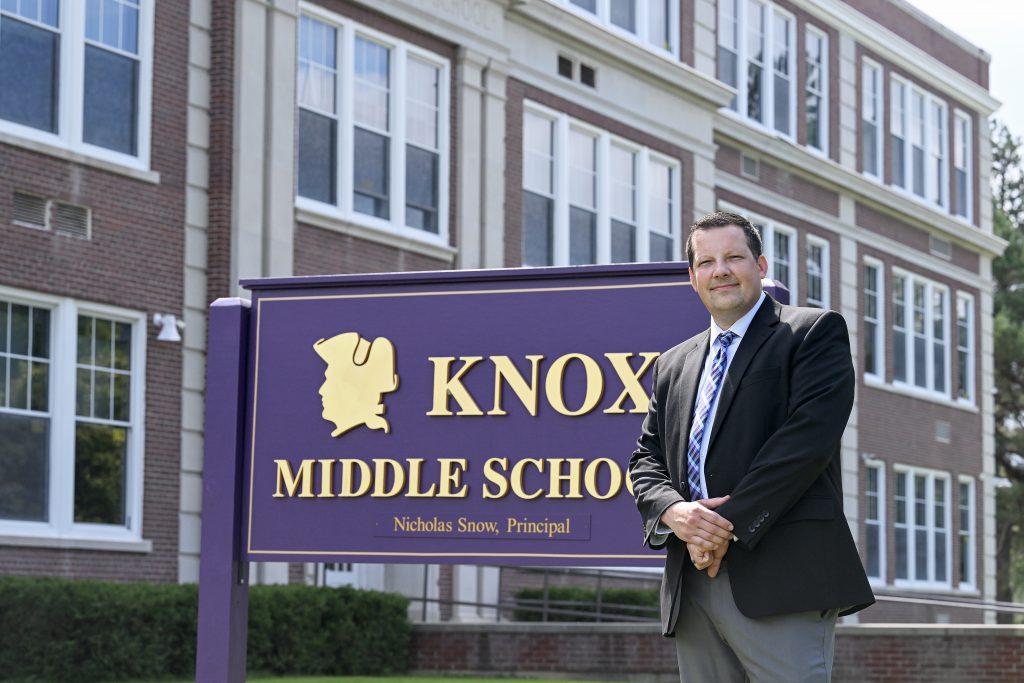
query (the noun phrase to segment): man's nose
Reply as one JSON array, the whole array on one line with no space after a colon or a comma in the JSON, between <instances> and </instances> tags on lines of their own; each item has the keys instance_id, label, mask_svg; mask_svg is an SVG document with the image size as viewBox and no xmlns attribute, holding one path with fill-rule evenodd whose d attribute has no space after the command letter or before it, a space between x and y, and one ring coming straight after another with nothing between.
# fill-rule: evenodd
<instances>
[{"instance_id":1,"label":"man's nose","mask_svg":"<svg viewBox=\"0 0 1024 683\"><path fill-rule=\"evenodd\" d=\"M728 262L724 259L715 259L714 266L713 275L717 277L725 276L731 274L731 271L728 266Z\"/></svg>"}]
</instances>

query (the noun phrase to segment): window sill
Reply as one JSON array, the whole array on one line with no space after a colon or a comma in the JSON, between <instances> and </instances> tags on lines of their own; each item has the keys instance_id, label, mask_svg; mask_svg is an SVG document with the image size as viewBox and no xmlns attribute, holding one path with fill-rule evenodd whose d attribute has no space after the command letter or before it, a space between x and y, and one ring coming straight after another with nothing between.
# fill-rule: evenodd
<instances>
[{"instance_id":1,"label":"window sill","mask_svg":"<svg viewBox=\"0 0 1024 683\"><path fill-rule=\"evenodd\" d=\"M40 536L27 536L6 534L0 533L0 546L13 546L80 550L91 550L136 553L152 553L152 541L144 539L140 540L120 540L74 537Z\"/></svg>"},{"instance_id":2,"label":"window sill","mask_svg":"<svg viewBox=\"0 0 1024 683\"><path fill-rule=\"evenodd\" d=\"M799 145L796 141L795 135L788 135L748 117L742 115L727 106L720 108L719 113L751 129L769 137L791 144L795 147L816 155L821 158L828 159L828 157L818 150L805 145Z\"/></svg>"},{"instance_id":3,"label":"window sill","mask_svg":"<svg viewBox=\"0 0 1024 683\"><path fill-rule=\"evenodd\" d=\"M891 393L923 400L940 405L970 413L976 414L980 411L976 405L957 400L953 400L943 395L901 383L887 383L873 375L863 375L863 382L865 386Z\"/></svg>"},{"instance_id":4,"label":"window sill","mask_svg":"<svg viewBox=\"0 0 1024 683\"><path fill-rule=\"evenodd\" d=\"M448 264L452 263L457 252L455 248L443 243L440 238L433 238L425 233L423 237L415 237L392 230L386 230L357 223L332 212L328 213L312 202L299 198L296 203L296 221L376 243L433 258Z\"/></svg>"},{"instance_id":5,"label":"window sill","mask_svg":"<svg viewBox=\"0 0 1024 683\"><path fill-rule=\"evenodd\" d=\"M4 130L0 130L0 144L7 144L86 166L121 175L154 185L160 184L160 173L152 170L127 165L76 151L60 145L40 140L26 138Z\"/></svg>"},{"instance_id":6,"label":"window sill","mask_svg":"<svg viewBox=\"0 0 1024 683\"><path fill-rule=\"evenodd\" d=\"M947 584L941 584L915 581L903 579L898 579L889 584L872 584L883 589L883 594L893 594L910 592L917 593L926 593L965 597L980 597L980 593L977 589L967 590Z\"/></svg>"}]
</instances>

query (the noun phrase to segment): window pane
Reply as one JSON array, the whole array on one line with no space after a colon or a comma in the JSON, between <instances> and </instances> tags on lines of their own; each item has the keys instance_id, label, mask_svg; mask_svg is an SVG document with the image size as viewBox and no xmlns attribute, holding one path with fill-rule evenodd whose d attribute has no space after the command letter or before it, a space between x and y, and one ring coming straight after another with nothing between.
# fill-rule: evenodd
<instances>
[{"instance_id":1,"label":"window pane","mask_svg":"<svg viewBox=\"0 0 1024 683\"><path fill-rule=\"evenodd\" d=\"M76 415L80 416L89 417L92 415L92 370L79 368L76 372Z\"/></svg>"},{"instance_id":2,"label":"window pane","mask_svg":"<svg viewBox=\"0 0 1024 683\"><path fill-rule=\"evenodd\" d=\"M868 576L875 577L881 576L880 565L880 549L878 529L876 525L867 525L867 572Z\"/></svg>"},{"instance_id":3,"label":"window pane","mask_svg":"<svg viewBox=\"0 0 1024 683\"><path fill-rule=\"evenodd\" d=\"M874 374L880 374L878 367L878 362L876 346L877 340L877 324L870 321L865 324L865 368L867 372Z\"/></svg>"},{"instance_id":4,"label":"window pane","mask_svg":"<svg viewBox=\"0 0 1024 683\"><path fill-rule=\"evenodd\" d=\"M57 121L59 50L59 36L52 32L5 16L0 21L0 118L49 132L57 132Z\"/></svg>"},{"instance_id":5,"label":"window pane","mask_svg":"<svg viewBox=\"0 0 1024 683\"><path fill-rule=\"evenodd\" d=\"M776 13L773 20L773 41L774 45L773 56L774 86L774 125L776 130L788 135L790 131L790 86L792 82L789 63L791 51L790 42L790 20Z\"/></svg>"},{"instance_id":6,"label":"window pane","mask_svg":"<svg viewBox=\"0 0 1024 683\"><path fill-rule=\"evenodd\" d=\"M807 134L808 145L820 149L823 147L823 141L821 127L821 96L813 93L807 93L806 98Z\"/></svg>"},{"instance_id":7,"label":"window pane","mask_svg":"<svg viewBox=\"0 0 1024 683\"><path fill-rule=\"evenodd\" d=\"M592 13L596 13L596 8L597 0L570 0L573 5L575 5Z\"/></svg>"},{"instance_id":8,"label":"window pane","mask_svg":"<svg viewBox=\"0 0 1024 683\"><path fill-rule=\"evenodd\" d=\"M335 120L300 108L299 113L298 191L298 195L330 204L336 204L336 135L337 125Z\"/></svg>"},{"instance_id":9,"label":"window pane","mask_svg":"<svg viewBox=\"0 0 1024 683\"><path fill-rule=\"evenodd\" d=\"M652 233L649 237L650 255L650 261L655 262L674 260L673 249L673 239L664 236Z\"/></svg>"},{"instance_id":10,"label":"window pane","mask_svg":"<svg viewBox=\"0 0 1024 683\"><path fill-rule=\"evenodd\" d=\"M131 324L123 323L119 322L115 324L115 339L114 350L115 354L114 367L118 369L129 370L131 366Z\"/></svg>"},{"instance_id":11,"label":"window pane","mask_svg":"<svg viewBox=\"0 0 1024 683\"><path fill-rule=\"evenodd\" d=\"M672 234L674 205L674 192L673 169L666 164L652 160L648 165L647 182L648 208L648 222L650 229L666 235Z\"/></svg>"},{"instance_id":12,"label":"window pane","mask_svg":"<svg viewBox=\"0 0 1024 683\"><path fill-rule=\"evenodd\" d=\"M33 308L32 313L32 346L31 355L36 358L49 358L49 343L50 311L43 309ZM0 331L4 326L0 323Z\"/></svg>"},{"instance_id":13,"label":"window pane","mask_svg":"<svg viewBox=\"0 0 1024 683\"><path fill-rule=\"evenodd\" d=\"M9 373L8 406L17 409L29 409L29 404L28 386L29 378L29 368L28 361L21 359L11 358L9 361Z\"/></svg>"},{"instance_id":14,"label":"window pane","mask_svg":"<svg viewBox=\"0 0 1024 683\"><path fill-rule=\"evenodd\" d=\"M78 316L77 358L78 364L91 364L93 359L92 346L93 329L94 319L87 316Z\"/></svg>"},{"instance_id":15,"label":"window pane","mask_svg":"<svg viewBox=\"0 0 1024 683\"><path fill-rule=\"evenodd\" d=\"M75 522L107 524L125 524L125 497L127 438L128 429L122 427L77 423L75 433L75 467L74 518Z\"/></svg>"},{"instance_id":16,"label":"window pane","mask_svg":"<svg viewBox=\"0 0 1024 683\"><path fill-rule=\"evenodd\" d=\"M635 0L610 0L610 18L612 23L632 33L636 33L635 14L636 16Z\"/></svg>"},{"instance_id":17,"label":"window pane","mask_svg":"<svg viewBox=\"0 0 1024 683\"><path fill-rule=\"evenodd\" d=\"M102 419L111 419L111 401L112 379L111 373L96 370L93 376L93 412L91 416Z\"/></svg>"},{"instance_id":18,"label":"window pane","mask_svg":"<svg viewBox=\"0 0 1024 683\"><path fill-rule=\"evenodd\" d=\"M31 365L31 394L30 409L34 411L45 412L49 410L48 400L49 388L49 363L45 362L33 362Z\"/></svg>"},{"instance_id":19,"label":"window pane","mask_svg":"<svg viewBox=\"0 0 1024 683\"><path fill-rule=\"evenodd\" d=\"M613 145L610 149L611 199L611 216L628 223L633 223L635 219L635 154L631 151Z\"/></svg>"},{"instance_id":20,"label":"window pane","mask_svg":"<svg viewBox=\"0 0 1024 683\"><path fill-rule=\"evenodd\" d=\"M527 112L524 115L524 188L545 194L551 194L553 190L553 175L552 171L553 155L553 121Z\"/></svg>"},{"instance_id":21,"label":"window pane","mask_svg":"<svg viewBox=\"0 0 1024 683\"><path fill-rule=\"evenodd\" d=\"M17 520L48 521L49 427L49 419L0 413L0 465L0 518Z\"/></svg>"},{"instance_id":22,"label":"window pane","mask_svg":"<svg viewBox=\"0 0 1024 683\"><path fill-rule=\"evenodd\" d=\"M596 207L596 138L573 129L570 133L570 188L569 201L576 206L592 209Z\"/></svg>"},{"instance_id":23,"label":"window pane","mask_svg":"<svg viewBox=\"0 0 1024 683\"><path fill-rule=\"evenodd\" d=\"M29 347L29 317L30 308L24 305L12 304L11 308L10 331L10 352L15 354L28 355Z\"/></svg>"},{"instance_id":24,"label":"window pane","mask_svg":"<svg viewBox=\"0 0 1024 683\"><path fill-rule=\"evenodd\" d=\"M384 218L389 218L389 138L357 127L354 132L354 207L356 211Z\"/></svg>"},{"instance_id":25,"label":"window pane","mask_svg":"<svg viewBox=\"0 0 1024 683\"><path fill-rule=\"evenodd\" d=\"M406 134L409 142L434 150L438 148L438 99L440 70L436 67L416 59L409 59L407 65L407 113Z\"/></svg>"},{"instance_id":26,"label":"window pane","mask_svg":"<svg viewBox=\"0 0 1024 683\"><path fill-rule=\"evenodd\" d=\"M611 260L615 263L626 263L636 261L635 240L636 228L632 225L613 220L611 221Z\"/></svg>"},{"instance_id":27,"label":"window pane","mask_svg":"<svg viewBox=\"0 0 1024 683\"><path fill-rule=\"evenodd\" d=\"M113 392L113 412L112 419L126 422L130 420L130 375L120 374L113 374L114 385Z\"/></svg>"},{"instance_id":28,"label":"window pane","mask_svg":"<svg viewBox=\"0 0 1024 683\"><path fill-rule=\"evenodd\" d=\"M112 366L112 357L113 321L99 319L95 319L95 357L94 364L98 367L108 368Z\"/></svg>"},{"instance_id":29,"label":"window pane","mask_svg":"<svg viewBox=\"0 0 1024 683\"><path fill-rule=\"evenodd\" d=\"M907 530L904 528L895 528L894 533L895 565L895 578L904 579L908 578L908 553Z\"/></svg>"},{"instance_id":30,"label":"window pane","mask_svg":"<svg viewBox=\"0 0 1024 683\"><path fill-rule=\"evenodd\" d=\"M596 214L576 207L570 207L570 265L577 265L592 264L596 262Z\"/></svg>"},{"instance_id":31,"label":"window pane","mask_svg":"<svg viewBox=\"0 0 1024 683\"><path fill-rule=\"evenodd\" d=\"M406 224L411 227L438 234L438 154L407 144L406 155Z\"/></svg>"},{"instance_id":32,"label":"window pane","mask_svg":"<svg viewBox=\"0 0 1024 683\"><path fill-rule=\"evenodd\" d=\"M310 107L332 114L336 111L336 96L335 92L337 76L336 69L336 29L303 15L300 20L299 55L297 75L297 98L301 106Z\"/></svg>"},{"instance_id":33,"label":"window pane","mask_svg":"<svg viewBox=\"0 0 1024 683\"><path fill-rule=\"evenodd\" d=\"M876 124L868 121L863 121L863 131L864 139L863 143L864 163L864 171L876 176L880 175L880 171L878 155L878 132Z\"/></svg>"},{"instance_id":34,"label":"window pane","mask_svg":"<svg viewBox=\"0 0 1024 683\"><path fill-rule=\"evenodd\" d=\"M6 302L0 300L0 352L6 352L8 349L7 345L8 327L8 323L9 317L8 313L10 305Z\"/></svg>"},{"instance_id":35,"label":"window pane","mask_svg":"<svg viewBox=\"0 0 1024 683\"><path fill-rule=\"evenodd\" d=\"M132 155L136 154L137 98L138 62L134 59L120 55L92 46L86 46L85 63L85 89L83 113L83 139L88 143Z\"/></svg>"},{"instance_id":36,"label":"window pane","mask_svg":"<svg viewBox=\"0 0 1024 683\"><path fill-rule=\"evenodd\" d=\"M523 197L523 265L536 266L553 265L553 200L524 190Z\"/></svg>"},{"instance_id":37,"label":"window pane","mask_svg":"<svg viewBox=\"0 0 1024 683\"><path fill-rule=\"evenodd\" d=\"M385 47L357 36L355 48L354 114L356 123L375 128L384 132L389 130L390 51Z\"/></svg>"},{"instance_id":38,"label":"window pane","mask_svg":"<svg viewBox=\"0 0 1024 683\"><path fill-rule=\"evenodd\" d=\"M670 42L669 19L670 14L669 5L670 0L650 0L648 7L648 31L649 29L648 41L654 46L666 50L671 48Z\"/></svg>"}]
</instances>

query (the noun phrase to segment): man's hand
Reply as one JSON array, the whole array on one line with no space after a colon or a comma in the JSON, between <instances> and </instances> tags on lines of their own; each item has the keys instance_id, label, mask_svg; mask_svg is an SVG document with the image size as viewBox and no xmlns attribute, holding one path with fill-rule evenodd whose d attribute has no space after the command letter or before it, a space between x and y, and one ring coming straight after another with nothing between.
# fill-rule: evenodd
<instances>
[{"instance_id":1,"label":"man's hand","mask_svg":"<svg viewBox=\"0 0 1024 683\"><path fill-rule=\"evenodd\" d=\"M710 553L712 556L709 562L708 576L712 578L716 577L721 567L722 562L730 544L728 542L721 545Z\"/></svg>"},{"instance_id":2,"label":"man's hand","mask_svg":"<svg viewBox=\"0 0 1024 683\"><path fill-rule=\"evenodd\" d=\"M687 543L686 546L690 556L691 561L697 570L702 570L710 566L713 561L713 555L711 551L703 550L691 543Z\"/></svg>"},{"instance_id":3,"label":"man's hand","mask_svg":"<svg viewBox=\"0 0 1024 683\"><path fill-rule=\"evenodd\" d=\"M687 543L695 545L697 549L710 551L724 544L727 545L732 536L733 524L713 511L730 497L725 496L693 502L680 501L667 508L661 518L661 522L668 526L678 538Z\"/></svg>"}]
</instances>

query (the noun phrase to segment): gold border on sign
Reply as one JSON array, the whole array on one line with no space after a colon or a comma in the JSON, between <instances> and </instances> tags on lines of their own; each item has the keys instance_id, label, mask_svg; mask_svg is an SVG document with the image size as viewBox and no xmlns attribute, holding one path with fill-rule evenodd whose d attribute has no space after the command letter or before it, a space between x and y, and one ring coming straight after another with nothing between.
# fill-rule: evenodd
<instances>
[{"instance_id":1,"label":"gold border on sign","mask_svg":"<svg viewBox=\"0 0 1024 683\"><path fill-rule=\"evenodd\" d=\"M689 281L677 282L555 287L439 291L433 292L403 292L273 297L258 298L256 309L256 334L253 391L247 548L248 554L279 555L301 555L391 557L489 557L609 559L657 559L657 555L622 555L555 553L533 553L427 552L337 551L255 550L252 546L253 509L258 389L262 306L266 302L308 301L313 300L414 297L419 296L437 296L536 293L564 291L616 290L623 289L673 287L689 287Z\"/></svg>"}]
</instances>

